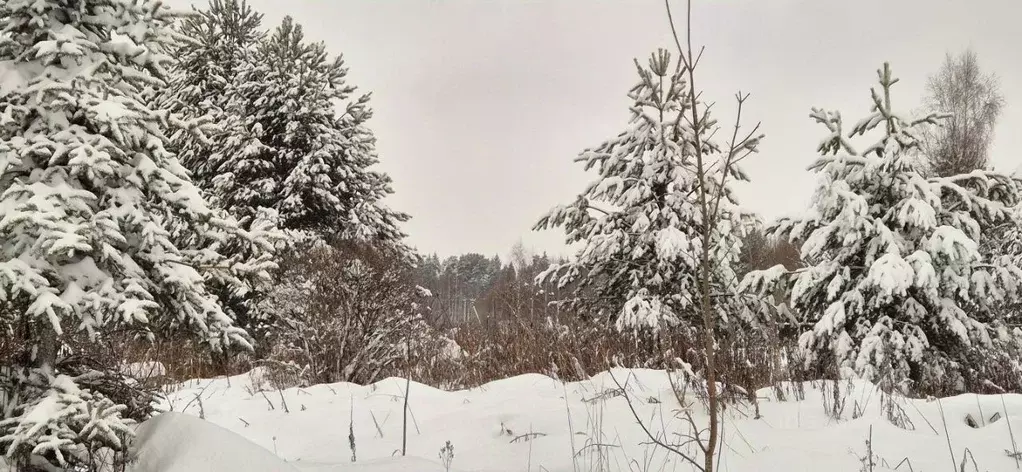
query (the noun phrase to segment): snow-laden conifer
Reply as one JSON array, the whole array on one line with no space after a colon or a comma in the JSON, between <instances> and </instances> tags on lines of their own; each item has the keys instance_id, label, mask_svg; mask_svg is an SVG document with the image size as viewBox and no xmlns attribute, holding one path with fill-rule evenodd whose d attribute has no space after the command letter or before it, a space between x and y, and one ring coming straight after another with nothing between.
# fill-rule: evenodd
<instances>
[{"instance_id":1,"label":"snow-laden conifer","mask_svg":"<svg viewBox=\"0 0 1022 472\"><path fill-rule=\"evenodd\" d=\"M177 153L183 165L189 170L193 180L215 208L220 206L215 194L211 191L213 179L219 174L219 167L227 156L222 152L227 143L254 139L242 125L242 120L235 111L239 74L251 66L256 45L266 36L261 27L262 15L251 8L245 0L212 0L204 9L197 9L180 22L178 28L184 37L172 51L174 58L169 83L155 94L154 105L186 117L192 122L202 123L204 134L198 135L181 128L172 133L169 148ZM261 352L268 347L262 341L276 322L276 315L259 308L265 294L260 287L242 280L232 280L225 283L212 283L210 289L217 294L222 306L256 341ZM272 208L253 208L238 216L243 228L264 233L271 239L279 241L284 237L275 231L280 219ZM222 252L232 257L251 257L245 245L225 244Z\"/></svg>"},{"instance_id":2,"label":"snow-laden conifer","mask_svg":"<svg viewBox=\"0 0 1022 472\"><path fill-rule=\"evenodd\" d=\"M98 392L83 391L61 370L60 344L71 337L96 340L117 328L149 337L171 330L189 330L215 351L233 346L250 347L249 340L207 288L207 284L266 280L271 248L258 226L254 232L240 230L236 221L209 208L174 154L167 150L169 129L203 130L164 110L152 109L144 93L164 86L172 58L167 52L180 38L169 26L178 15L151 0L94 0L70 3L57 0L11 0L0 3L0 300L0 326L21 341L25 352L16 359L0 359L0 448L19 465L42 460L60 467L85 460L85 449L101 446L123 451L121 436L129 432L117 409ZM222 250L225 244L243 244L249 257L228 256Z\"/></svg>"},{"instance_id":3,"label":"snow-laden conifer","mask_svg":"<svg viewBox=\"0 0 1022 472\"><path fill-rule=\"evenodd\" d=\"M366 125L372 115L368 94L354 97L356 89L347 82L347 69L341 57L330 58L323 43L311 43L306 40L301 27L288 16L271 35L256 44L251 63L239 74L229 110L240 120L239 125L244 131L219 144L212 160L216 165L211 190L219 204L241 218L247 218L261 206L278 212L282 228L310 232L325 238L358 239L402 247L403 234L398 226L408 216L388 209L381 200L392 192L390 177L371 168L377 163L374 134ZM344 104L344 111L338 115L336 108L338 103Z\"/></svg>"},{"instance_id":4,"label":"snow-laden conifer","mask_svg":"<svg viewBox=\"0 0 1022 472\"><path fill-rule=\"evenodd\" d=\"M681 325L687 329L698 323L698 285L703 231L711 231L710 264L718 319L725 323L744 311L734 311L735 267L741 247L741 236L752 220L741 212L727 183L747 179L735 162L725 165L728 152L710 138L716 125L711 116L703 114L699 123L692 124L687 113L692 106L705 107L700 103L691 103L682 68L671 62L669 53L663 50L653 55L645 68L636 60L639 81L628 94L633 101L628 128L617 137L580 154L575 160L600 175L572 204L557 207L539 221L535 229L564 227L568 244L579 247L571 262L554 266L540 277L556 280L561 286L576 285L576 308L592 313L604 306L603 314L614 319L619 328L659 328ZM697 132L706 157L716 160L716 172L707 172L704 180L717 223L705 225L698 199L700 181L694 159ZM744 149L733 150L732 156L755 149L758 138L747 141Z\"/></svg>"},{"instance_id":5,"label":"snow-laden conifer","mask_svg":"<svg viewBox=\"0 0 1022 472\"><path fill-rule=\"evenodd\" d=\"M807 268L788 274L780 266L748 274L743 285L756 290L769 290L775 282L783 282L791 306L808 326L798 341L809 362L821 367L836 364L841 374L894 385L913 380L918 388L965 389L986 382L989 363L999 353L1017 351L1022 333L1007 326L996 307L1017 299L1022 272L1011 257L985 257L979 249L993 227L1015 224L1013 208L1018 202L1018 186L1012 178L989 170L945 178L925 179L916 165L924 125L939 124L941 117L933 114L914 119L895 111L892 105L892 86L897 82L887 64L878 71L879 87L872 90L872 113L848 129L839 113L814 109L810 116L829 130L818 149L821 155L810 168L821 176L810 211L802 217L781 219L770 230L799 244ZM852 139L875 136L877 141L858 149Z\"/></svg>"},{"instance_id":6,"label":"snow-laden conifer","mask_svg":"<svg viewBox=\"0 0 1022 472\"><path fill-rule=\"evenodd\" d=\"M182 132L174 135L173 144L183 164L191 171L193 179L201 189L208 190L221 162L214 157L224 157L218 152L226 141L233 139L244 139L244 129L239 127L240 121L230 108L236 93L239 73L251 66L254 48L266 35L262 28L262 15L250 7L245 0L211 0L206 8L198 9L180 22L179 30L187 39L179 43L173 53L176 60L172 70L173 78L157 97L158 105L193 118L203 120L207 124L206 139L197 139L193 134Z\"/></svg>"}]
</instances>

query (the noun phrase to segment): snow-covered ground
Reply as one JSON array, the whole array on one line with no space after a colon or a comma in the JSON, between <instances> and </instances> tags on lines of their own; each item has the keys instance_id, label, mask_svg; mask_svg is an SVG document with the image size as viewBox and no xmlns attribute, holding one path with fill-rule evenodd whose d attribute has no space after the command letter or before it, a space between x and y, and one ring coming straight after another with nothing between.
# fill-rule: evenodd
<instances>
[{"instance_id":1,"label":"snow-covered ground","mask_svg":"<svg viewBox=\"0 0 1022 472\"><path fill-rule=\"evenodd\" d=\"M222 470L228 460L233 470L279 470L388 472L397 471L445 471L440 452L448 441L454 446L451 471L684 471L693 470L674 454L650 444L614 382L625 383L637 413L655 435L666 430L670 444L686 441L675 434L688 432L665 372L621 369L602 373L584 382L562 383L543 375L527 375L501 380L471 390L446 392L412 382L409 397L407 457L401 458L403 408L405 381L391 378L366 387L349 384L322 385L278 391L256 389L258 375L191 381L177 386L164 407L202 417L221 428L178 415L163 419L164 426L144 423L139 443L143 454L201 458L177 469L155 460L136 466L136 472ZM876 470L931 471L958 469L964 457L967 471L1016 471L1011 435L1022 440L1022 395L986 396L966 395L938 400L892 400L867 384L839 382L843 412L839 420L826 412L833 402L832 383L805 384L805 400L794 401L793 385L786 385L785 400L779 401L773 389L760 390L760 419L746 406L730 406L723 426L724 444L720 457L721 471L862 471L870 434ZM232 446L227 429L270 451L247 450L253 446ZM705 426L705 412L698 402L690 408L695 423ZM977 429L965 424L967 414L981 423ZM888 421L891 410L905 429ZM290 464L272 464L274 454ZM355 451L351 451L349 435L353 430ZM698 446L691 444L681 449L692 453ZM173 450L171 455L152 449Z\"/></svg>"}]
</instances>

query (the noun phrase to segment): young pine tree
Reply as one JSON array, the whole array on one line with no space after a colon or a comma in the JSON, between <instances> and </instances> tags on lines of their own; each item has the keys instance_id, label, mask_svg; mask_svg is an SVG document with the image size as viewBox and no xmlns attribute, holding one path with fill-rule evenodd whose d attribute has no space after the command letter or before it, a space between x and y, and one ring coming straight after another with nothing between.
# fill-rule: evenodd
<instances>
[{"instance_id":1,"label":"young pine tree","mask_svg":"<svg viewBox=\"0 0 1022 472\"><path fill-rule=\"evenodd\" d=\"M709 419L706 447L702 448L702 466L695 457L672 448L650 434L650 440L675 452L700 470L714 470L715 451L719 430L720 396L717 383L733 384L720 373L719 345L738 344L765 333L758 304L740 295L736 273L743 234L755 221L742 214L729 187L729 180L747 180L737 164L756 150L763 135L757 135L758 126L739 140L743 104L748 96L737 93L737 116L730 142L721 147L712 138L719 129L694 84L697 61L689 38L687 52L677 40L680 63L673 66L665 49L652 56L646 68L635 62L641 80L628 94L634 101L629 129L614 139L582 153L577 159L600 175L571 206L557 208L537 224L537 229L563 225L568 234L568 243L581 245L572 262L552 267L540 280L559 275L558 287L576 282L576 298L592 293L598 306L608 306L618 328L669 328L668 333L689 343L681 354L665 351L652 353L663 358L695 361L704 386ZM665 5L674 31L669 2Z\"/></svg>"},{"instance_id":2,"label":"young pine tree","mask_svg":"<svg viewBox=\"0 0 1022 472\"><path fill-rule=\"evenodd\" d=\"M671 63L669 52L660 49L645 68L636 61L639 82L628 93L634 103L628 129L615 138L584 152L577 159L588 170L595 169L600 175L571 205L556 208L538 222L536 230L562 226L567 234L567 244L582 244L571 262L552 266L540 279L555 278L560 286L576 283L576 309L593 314L599 312L615 320L619 328L647 328L678 327L689 329L701 324L699 282L704 231L711 232L710 262L714 295L724 302L715 305L717 319L723 324L733 319L729 298L737 285L735 267L741 247L741 234L752 221L739 210L725 180L746 180L739 167L729 165L726 178L719 173L700 179L694 158L697 141L706 156L721 157L727 153L709 138L715 127L711 117L705 115L694 127L687 113L692 106L704 106L692 102L684 77L684 69ZM705 225L698 199L700 181L706 186L707 195L717 196L717 224ZM754 150L759 137L745 144L746 150Z\"/></svg>"},{"instance_id":3,"label":"young pine tree","mask_svg":"<svg viewBox=\"0 0 1022 472\"><path fill-rule=\"evenodd\" d=\"M103 447L123 452L130 430L121 416L122 407L61 371L60 342L73 336L96 340L115 330L126 330L150 337L170 329L188 329L214 350L251 345L245 332L237 328L207 288L207 281L265 280L272 265L266 241L239 229L236 222L210 209L174 154L166 149L169 126L202 132L171 113L150 108L143 96L147 90L164 86L172 59L167 52L179 38L169 26L176 16L155 0L100 0L74 3L58 0L11 0L0 2L0 199L0 327L24 346L21 355L0 360L0 447L19 469L65 467L88 462L89 452ZM250 246L248 258L228 257L218 250L226 240Z\"/></svg>"},{"instance_id":4,"label":"young pine tree","mask_svg":"<svg viewBox=\"0 0 1022 472\"><path fill-rule=\"evenodd\" d=\"M916 163L924 127L941 121L935 114L912 120L893 110L891 90L896 81L887 63L878 72L880 89L872 89L872 113L846 133L840 113L814 109L810 117L827 127L831 134L819 145L820 156L810 168L822 175L810 212L802 218L780 220L770 230L799 244L807 268L786 274L781 266L749 274L743 285L767 291L773 282L784 281L790 304L813 327L798 340L808 362L822 368L836 365L843 376L856 376L889 386L914 387L916 391L943 392L977 388L990 379L989 368L994 357L1018 350L1022 332L1009 330L995 307L1017 298L1022 270L1009 258L983 258L978 248L990 228L1003 223L1013 224L1011 207L1018 203L1018 187L1010 177L985 170L948 178L924 179ZM879 134L879 141L861 150L855 149L849 139L868 134ZM1015 380L1020 373L1015 362Z\"/></svg>"}]
</instances>

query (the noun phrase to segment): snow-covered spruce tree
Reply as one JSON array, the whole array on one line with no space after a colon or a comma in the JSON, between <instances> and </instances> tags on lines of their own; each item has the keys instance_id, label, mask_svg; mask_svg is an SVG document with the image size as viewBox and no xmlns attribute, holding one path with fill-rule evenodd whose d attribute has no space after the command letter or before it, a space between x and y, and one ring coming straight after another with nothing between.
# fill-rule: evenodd
<instances>
[{"instance_id":1,"label":"snow-covered spruce tree","mask_svg":"<svg viewBox=\"0 0 1022 472\"><path fill-rule=\"evenodd\" d=\"M991 228L984 228L983 238L979 243L980 254L985 258L994 260L1004 257L1008 257L1018 266L1022 269L1022 224L1022 205L1015 205L1012 209L1012 218ZM1012 326L1022 326L1022 296L1021 298L1010 303L999 304L998 309L1004 317L1005 322ZM1022 195L1022 166L1009 174Z\"/></svg>"},{"instance_id":2,"label":"snow-covered spruce tree","mask_svg":"<svg viewBox=\"0 0 1022 472\"><path fill-rule=\"evenodd\" d=\"M216 201L241 219L247 218L260 207L277 210L283 228L308 232L325 239L349 239L375 242L404 250L399 224L408 219L407 215L392 211L382 204L382 199L392 192L390 177L370 168L377 163L374 135L366 125L372 115L368 94L352 99L355 88L347 83L347 71L341 57L330 59L323 44L306 42L301 26L287 16L272 35L259 42L253 54L253 61L239 75L229 112L239 117L245 136L235 135L216 147L221 151L211 159L217 166L211 189ZM346 103L345 112L337 116L335 103Z\"/></svg>"},{"instance_id":3,"label":"snow-covered spruce tree","mask_svg":"<svg viewBox=\"0 0 1022 472\"><path fill-rule=\"evenodd\" d=\"M208 281L266 280L271 263L268 243L209 208L177 159L166 147L170 126L202 132L171 113L152 109L143 98L144 91L164 86L171 57L167 52L179 37L169 26L177 15L154 0L8 0L0 3L0 197L0 324L21 341L22 352L13 358L0 359L0 447L19 470L66 468L87 463L98 448L123 453L130 431L119 407L85 378L71 377L61 364L60 345L71 337L97 340L114 330L128 330L150 338L171 329L188 329L213 350L251 346L245 332L237 327L206 288ZM249 244L251 258L227 257L219 250L225 241ZM202 244L182 245L185 239Z\"/></svg>"},{"instance_id":4,"label":"snow-covered spruce tree","mask_svg":"<svg viewBox=\"0 0 1022 472\"><path fill-rule=\"evenodd\" d=\"M262 15L254 11L245 0L212 0L206 9L198 10L179 23L179 30L185 38L172 52L176 59L171 70L172 77L168 86L159 89L154 98L155 106L178 113L192 121L203 122L205 132L200 137L184 128L173 133L168 147L178 155L183 165L188 168L195 183L217 206L215 195L210 191L219 166L223 162L226 143L250 139L239 116L232 112L232 101L237 97L238 73L251 66L255 47L265 35L261 28ZM256 340L256 347L260 352L269 347L263 342L275 323L275 314L259 309L261 300L267 295L259 287L247 283L242 291L234 280L224 284L210 284L209 290L217 294L226 312ZM279 221L272 209L256 208L242 216L240 223L243 228L270 233ZM222 252L237 257L251 257L244 244L225 244ZM218 361L225 362L227 357L219 356Z\"/></svg>"},{"instance_id":5,"label":"snow-covered spruce tree","mask_svg":"<svg viewBox=\"0 0 1022 472\"><path fill-rule=\"evenodd\" d=\"M228 140L245 138L245 132L240 127L240 120L230 112L230 104L235 95L239 73L251 66L255 47L266 36L261 27L262 15L251 8L245 0L211 0L207 8L199 10L182 21L179 28L182 34L187 37L173 52L177 60L172 71L173 80L157 97L157 105L196 118L204 118L211 124L206 133L208 140L198 139L192 134L180 131L173 139L175 150L182 162L192 173L193 181L204 190L210 189L223 155L218 152Z\"/></svg>"},{"instance_id":6,"label":"snow-covered spruce tree","mask_svg":"<svg viewBox=\"0 0 1022 472\"><path fill-rule=\"evenodd\" d=\"M705 174L706 195L721 197L716 200L718 220L711 230L705 227L698 199L700 181L694 158L696 142L700 143L704 155L723 161L728 153L709 138L717 125L705 114L694 127L687 113L694 104L687 90L683 67L672 64L669 53L662 49L651 57L647 68L635 62L640 80L628 94L633 101L628 129L615 138L580 154L576 161L583 163L587 171L594 168L600 176L570 205L557 207L537 223L536 230L562 226L567 234L567 243L582 245L569 263L555 265L540 276L540 281L556 280L559 286L576 284L575 309L591 315L611 317L619 328L675 328L684 334L701 325L698 288L704 230L712 231L709 261L711 270L718 322L727 323L749 312L732 310L737 281L734 269L741 247L741 236L753 219L741 213L725 180L747 180L739 168L731 162L726 173ZM759 137L749 140L744 150L754 150Z\"/></svg>"},{"instance_id":7,"label":"snow-covered spruce tree","mask_svg":"<svg viewBox=\"0 0 1022 472\"><path fill-rule=\"evenodd\" d=\"M791 306L812 328L801 335L799 342L810 364L822 368L837 366L838 374L923 392L942 392L981 388L987 380L987 364L1002 352L1017 352L1022 332L1008 329L995 307L1017 298L1022 271L1009 257L983 258L978 248L989 229L999 224L1012 224L1012 207L1018 203L1018 187L1010 177L985 170L947 178L924 179L915 163L924 126L940 123L940 117L932 114L918 119L908 118L892 109L891 88L897 82L887 64L878 71L880 87L872 90L872 113L846 133L840 113L814 109L810 117L827 127L830 133L818 148L821 155L810 168L822 175L810 212L802 218L779 220L770 231L799 244L807 267L788 274L781 267L750 273L742 284L756 290L769 290L773 282L783 282ZM860 151L849 140L872 132L880 135L879 141Z\"/></svg>"},{"instance_id":8,"label":"snow-covered spruce tree","mask_svg":"<svg viewBox=\"0 0 1022 472\"><path fill-rule=\"evenodd\" d=\"M269 38L259 32L259 16L239 0L216 0L199 16L184 23L184 33L197 35L199 40L181 47L180 88L171 89L174 101L192 114L209 113L217 124L207 143L179 134L185 161L214 204L234 214L246 228L257 215L266 212L276 215L277 224L292 232L284 246L306 250L318 240L333 244L337 240L369 242L413 262L414 256L403 243L404 235L398 227L408 216L388 210L381 201L392 192L389 177L370 168L376 164L375 138L365 124L371 116L367 95L348 102L344 114L337 115L336 103L349 100L355 89L345 83L347 72L341 59L329 60L322 43L306 43L300 26L287 17ZM260 302L268 295L254 290L244 293L219 290L225 306L258 341L264 339L270 329L294 325L278 318L283 314ZM269 348L267 342L256 347Z\"/></svg>"}]
</instances>

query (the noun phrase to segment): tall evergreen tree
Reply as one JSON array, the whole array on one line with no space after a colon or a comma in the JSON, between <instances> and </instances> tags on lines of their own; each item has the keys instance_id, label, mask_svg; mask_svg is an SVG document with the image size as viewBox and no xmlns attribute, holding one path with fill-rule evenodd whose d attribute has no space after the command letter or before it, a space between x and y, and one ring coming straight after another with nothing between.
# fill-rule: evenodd
<instances>
[{"instance_id":1,"label":"tall evergreen tree","mask_svg":"<svg viewBox=\"0 0 1022 472\"><path fill-rule=\"evenodd\" d=\"M203 123L205 133L199 136L182 129L173 134L170 146L179 156L182 162L191 172L194 181L217 207L219 203L210 189L226 156L221 152L226 143L253 140L233 108L238 86L238 74L251 67L255 47L266 35L261 29L262 15L251 8L245 0L211 0L207 8L195 11L180 23L179 28L185 39L174 48L173 80L155 96L156 105ZM257 287L247 286L242 290L232 281L225 284L215 284L211 288L231 316L256 340L261 353L267 347L264 342L268 331L276 324L276 315L259 303L268 295ZM247 213L238 215L243 228L273 226L279 222L271 208L254 208ZM249 257L244 246L233 244L222 247L226 253L239 257ZM218 361L226 362L225 356Z\"/></svg>"},{"instance_id":2,"label":"tall evergreen tree","mask_svg":"<svg viewBox=\"0 0 1022 472\"><path fill-rule=\"evenodd\" d=\"M886 63L878 72L880 87L872 90L872 113L846 133L840 113L814 109L810 117L828 128L830 135L819 145L820 156L810 168L822 176L810 212L802 218L779 220L770 231L801 245L801 254L808 267L789 274L781 266L751 273L744 282L747 287L769 291L773 282L782 281L792 308L814 327L802 334L799 341L809 363L825 368L836 364L843 376L858 376L871 381L932 391L980 388L990 377L992 360L1019 350L1022 332L1009 329L995 307L1017 298L1022 271L1009 257L984 258L978 248L988 229L1003 223L1014 224L1011 208L1018 203L1018 187L1010 177L985 170L953 177L925 179L916 165L925 126L940 123L936 114L912 120L892 109L891 87L897 82ZM860 151L849 140L868 133L880 134L879 141ZM1021 379L1017 361L1005 365Z\"/></svg>"},{"instance_id":3,"label":"tall evergreen tree","mask_svg":"<svg viewBox=\"0 0 1022 472\"><path fill-rule=\"evenodd\" d=\"M709 138L716 126L709 116L694 125L686 120L686 111L699 103L691 103L681 69L671 63L669 53L663 50L652 56L647 67L635 62L640 81L628 93L633 102L628 130L613 139L584 152L575 160L584 164L586 170L595 169L600 175L571 205L556 208L536 224L536 229L564 227L568 244L582 245L571 262L555 265L542 276L556 278L561 286L576 283L576 309L585 312L600 312L616 320L619 327L693 327L699 324L697 286L702 248L701 232L705 230L696 197L700 183L694 160L695 144L700 141L705 155L719 157L727 153ZM711 256L714 286L721 301L733 299L722 292L732 292L737 283L734 267L741 247L740 235L751 220L741 213L724 178L718 173L704 179L708 195L719 195L719 223L713 226ZM729 303L717 303L719 319L723 322L731 317ZM747 180L736 165L726 179ZM755 149L758 138L748 142L748 150Z\"/></svg>"},{"instance_id":4,"label":"tall evergreen tree","mask_svg":"<svg viewBox=\"0 0 1022 472\"><path fill-rule=\"evenodd\" d=\"M248 338L207 289L208 281L266 280L270 263L269 245L257 235L240 229L235 221L210 209L174 154L166 149L169 127L202 131L169 112L153 110L143 96L146 89L164 87L172 57L167 52L180 37L169 27L177 16L155 0L93 0L68 3L62 0L8 0L0 3L0 206L0 325L24 343L24 356L0 361L0 445L17 467L41 461L60 467L87 461L87 451L104 446L122 452L130 430L120 416L123 408L62 372L58 352L61 341L81 331L94 341L113 329L125 328L151 337L165 329L189 329L216 351L234 345L250 347ZM252 257L228 257L220 250L225 243L246 245Z\"/></svg>"},{"instance_id":5,"label":"tall evergreen tree","mask_svg":"<svg viewBox=\"0 0 1022 472\"><path fill-rule=\"evenodd\" d=\"M330 59L323 44L306 42L301 26L288 16L271 35L257 44L252 63L239 74L231 111L239 117L246 136L233 138L223 143L213 161L218 165L211 189L221 206L244 219L261 207L277 210L283 228L310 232L326 239L334 238L368 240L404 250L399 224L408 219L407 215L392 211L382 204L382 199L392 192L390 177L370 168L377 163L374 135L366 125L372 115L367 94L351 99L356 89L347 83L347 70L341 57ZM344 113L338 116L334 105L347 102Z\"/></svg>"},{"instance_id":6,"label":"tall evergreen tree","mask_svg":"<svg viewBox=\"0 0 1022 472\"><path fill-rule=\"evenodd\" d=\"M245 133L236 117L230 110L232 98L236 95L237 76L251 66L253 50L266 34L261 28L262 15L251 8L245 0L211 0L207 8L199 10L182 21L179 31L189 39L180 43L174 52L177 60L173 71L174 79L156 98L159 106L197 118L202 118L209 123L208 140L197 139L194 135L182 132L174 138L174 144L182 162L192 173L193 179L203 190L209 189L220 162L216 157L223 157L216 152L225 142L234 139L244 139Z\"/></svg>"}]
</instances>

